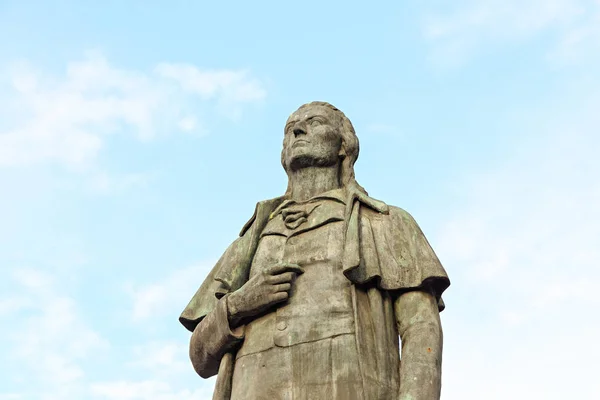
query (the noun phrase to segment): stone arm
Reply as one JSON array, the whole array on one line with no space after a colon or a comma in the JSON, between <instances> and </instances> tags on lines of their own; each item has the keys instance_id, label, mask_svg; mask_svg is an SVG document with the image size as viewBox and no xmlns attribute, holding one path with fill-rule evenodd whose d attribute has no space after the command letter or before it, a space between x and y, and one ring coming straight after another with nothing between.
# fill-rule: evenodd
<instances>
[{"instance_id":1,"label":"stone arm","mask_svg":"<svg viewBox=\"0 0 600 400\"><path fill-rule=\"evenodd\" d=\"M251 320L260 314L267 311L288 299L293 280L297 274L303 273L302 268L296 264L278 263L268 267L260 273L253 276L239 289L226 295L218 301L215 309L206 315L195 328L190 341L190 357L195 370L201 377L206 378L217 374L222 356L243 340L244 322Z\"/></svg>"},{"instance_id":2,"label":"stone arm","mask_svg":"<svg viewBox=\"0 0 600 400\"><path fill-rule=\"evenodd\" d=\"M410 291L399 296L394 305L397 325L401 341L400 391L398 399L403 400L439 400L441 388L441 370L443 337L437 302L434 295L425 291Z\"/></svg>"},{"instance_id":3,"label":"stone arm","mask_svg":"<svg viewBox=\"0 0 600 400\"><path fill-rule=\"evenodd\" d=\"M190 358L195 371L203 378L208 378L217 374L222 357L239 343L243 340L243 327L231 329L229 319L227 302L229 295L226 295L218 301L215 309L204 317L194 330L190 342Z\"/></svg>"}]
</instances>

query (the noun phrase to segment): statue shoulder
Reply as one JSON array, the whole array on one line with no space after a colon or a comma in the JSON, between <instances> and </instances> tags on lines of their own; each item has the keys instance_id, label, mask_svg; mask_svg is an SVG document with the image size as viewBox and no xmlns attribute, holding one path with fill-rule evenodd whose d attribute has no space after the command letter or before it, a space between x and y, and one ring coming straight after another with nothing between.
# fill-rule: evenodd
<instances>
[{"instance_id":1,"label":"statue shoulder","mask_svg":"<svg viewBox=\"0 0 600 400\"><path fill-rule=\"evenodd\" d=\"M419 236L423 236L423 233L419 225L413 216L407 211L399 207L394 206L390 206L390 210L389 217L390 221L396 229L400 229L408 234L415 234Z\"/></svg>"},{"instance_id":2,"label":"statue shoulder","mask_svg":"<svg viewBox=\"0 0 600 400\"><path fill-rule=\"evenodd\" d=\"M415 223L415 221L413 217L410 213L403 209L399 207L395 206L389 206L389 211L390 209L389 215L394 219L398 219L406 222Z\"/></svg>"},{"instance_id":3,"label":"statue shoulder","mask_svg":"<svg viewBox=\"0 0 600 400\"><path fill-rule=\"evenodd\" d=\"M240 237L244 236L250 229L255 223L258 219L262 219L269 215L284 199L284 196L274 198L260 201L256 204L253 215L250 218L243 226L239 234Z\"/></svg>"},{"instance_id":4,"label":"statue shoulder","mask_svg":"<svg viewBox=\"0 0 600 400\"><path fill-rule=\"evenodd\" d=\"M413 216L409 212L402 208L386 204L386 208L385 212L381 212L371 209L363 214L372 222L370 223L380 224L384 227L383 231L392 239L397 239L402 236L411 235L415 233L422 235L420 228Z\"/></svg>"},{"instance_id":5,"label":"statue shoulder","mask_svg":"<svg viewBox=\"0 0 600 400\"><path fill-rule=\"evenodd\" d=\"M387 204L382 201L369 198L370 202L362 201L368 211L365 213L368 217L388 221L395 221L396 223L403 222L407 222L414 223L414 219L410 213L399 207Z\"/></svg>"}]
</instances>

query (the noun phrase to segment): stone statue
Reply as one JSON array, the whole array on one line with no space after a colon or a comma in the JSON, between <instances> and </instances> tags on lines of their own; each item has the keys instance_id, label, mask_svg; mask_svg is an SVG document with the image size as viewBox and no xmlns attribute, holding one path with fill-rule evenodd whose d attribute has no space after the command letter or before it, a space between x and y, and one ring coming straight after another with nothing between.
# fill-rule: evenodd
<instances>
[{"instance_id":1,"label":"stone statue","mask_svg":"<svg viewBox=\"0 0 600 400\"><path fill-rule=\"evenodd\" d=\"M450 283L445 271L414 219L405 211L371 198L355 179L354 164L359 154L359 143L350 120L337 108L323 101L302 105L286 122L281 161L289 179L284 196L258 203L253 215L207 277L181 315L180 322L191 332L190 357L196 372L204 379L218 374L213 399L250 400L266 399L343 400L353 399L370 400L435 400L440 399L442 347L442 331L439 313L444 307L441 296Z\"/></svg>"}]
</instances>

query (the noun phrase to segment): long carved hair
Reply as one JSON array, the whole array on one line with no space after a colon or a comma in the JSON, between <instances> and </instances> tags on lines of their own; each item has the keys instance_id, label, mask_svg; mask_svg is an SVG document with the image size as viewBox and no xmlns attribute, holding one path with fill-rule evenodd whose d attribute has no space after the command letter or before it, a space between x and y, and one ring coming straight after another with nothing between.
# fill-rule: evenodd
<instances>
[{"instance_id":1,"label":"long carved hair","mask_svg":"<svg viewBox=\"0 0 600 400\"><path fill-rule=\"evenodd\" d=\"M313 106L319 106L328 108L337 119L341 127L340 132L342 142L341 149L342 149L341 156L340 170L338 175L340 186L346 189L350 195L354 194L367 194L366 190L359 185L355 178L354 166L359 154L359 141L351 122L342 111L329 103L319 101L315 101L300 106L298 110ZM289 177L290 172L285 163L285 138L281 158L281 163ZM285 195L291 194L291 180L288 180L288 184Z\"/></svg>"}]
</instances>

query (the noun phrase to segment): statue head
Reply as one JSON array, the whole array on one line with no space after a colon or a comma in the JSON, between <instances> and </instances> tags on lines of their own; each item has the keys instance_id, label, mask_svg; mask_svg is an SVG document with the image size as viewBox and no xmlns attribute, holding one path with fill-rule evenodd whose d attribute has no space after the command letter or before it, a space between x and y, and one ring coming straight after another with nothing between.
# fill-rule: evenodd
<instances>
[{"instance_id":1,"label":"statue head","mask_svg":"<svg viewBox=\"0 0 600 400\"><path fill-rule=\"evenodd\" d=\"M359 142L352 124L342 111L327 102L312 102L300 106L287 120L284 131L283 149L281 155L281 162L288 176L298 169L308 167L328 167L337 166L339 171L338 178L341 187L353 186L364 192L355 179L354 166L359 154ZM287 194L291 189L288 182Z\"/></svg>"}]
</instances>

